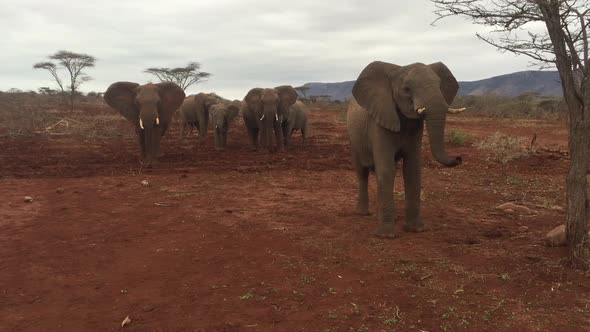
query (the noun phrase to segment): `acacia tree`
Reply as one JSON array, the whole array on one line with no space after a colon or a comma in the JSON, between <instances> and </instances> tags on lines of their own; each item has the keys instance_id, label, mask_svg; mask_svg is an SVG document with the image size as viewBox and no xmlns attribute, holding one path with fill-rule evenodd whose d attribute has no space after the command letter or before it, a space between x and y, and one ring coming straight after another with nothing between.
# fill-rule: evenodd
<instances>
[{"instance_id":1,"label":"acacia tree","mask_svg":"<svg viewBox=\"0 0 590 332\"><path fill-rule=\"evenodd\" d=\"M590 70L588 36L590 5L588 1L570 0L496 0L492 1L472 0L431 0L435 5L437 18L434 23L443 18L456 15L465 17L477 24L491 27L492 31L488 35L476 34L480 39L500 50L530 57L534 63L546 68L555 66L559 73L563 92L569 115L569 145L570 164L566 180L567 214L566 219L567 239L572 264L576 267L586 270L590 268L590 244L587 231L588 223L586 170L590 155Z\"/></svg>"},{"instance_id":2,"label":"acacia tree","mask_svg":"<svg viewBox=\"0 0 590 332\"><path fill-rule=\"evenodd\" d=\"M70 51L61 50L49 56L49 59L57 62L57 64L51 61L45 62L40 62L33 65L33 69L45 69L52 75L64 97L69 95L70 109L72 112L74 108L74 100L80 85L92 79L92 78L84 73L83 70L95 66L96 58L87 54L70 52ZM62 80L59 76L58 71L60 69L64 69L68 72L70 81L67 92Z\"/></svg>"},{"instance_id":3,"label":"acacia tree","mask_svg":"<svg viewBox=\"0 0 590 332\"><path fill-rule=\"evenodd\" d=\"M302 95L305 101L308 101L307 93L311 88L307 86L298 86L300 87L295 87L295 90L299 91Z\"/></svg>"},{"instance_id":4,"label":"acacia tree","mask_svg":"<svg viewBox=\"0 0 590 332\"><path fill-rule=\"evenodd\" d=\"M200 71L200 64L196 62L189 62L186 67L168 68L164 67L160 68L147 68L144 72L154 75L162 82L173 82L179 85L184 90L193 85L195 85L207 79L212 74Z\"/></svg>"}]
</instances>

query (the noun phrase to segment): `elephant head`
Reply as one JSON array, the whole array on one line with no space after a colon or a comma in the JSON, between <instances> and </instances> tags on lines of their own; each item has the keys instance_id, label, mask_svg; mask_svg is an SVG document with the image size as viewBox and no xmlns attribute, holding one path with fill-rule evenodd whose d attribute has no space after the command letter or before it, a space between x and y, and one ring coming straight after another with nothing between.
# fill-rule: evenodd
<instances>
[{"instance_id":1,"label":"elephant head","mask_svg":"<svg viewBox=\"0 0 590 332\"><path fill-rule=\"evenodd\" d=\"M457 93L459 86L454 76L444 64L439 62L428 65L417 63L405 66L400 66L380 61L376 61L369 64L360 74L353 88L353 95L358 103L368 111L371 118L381 126L393 132L399 132L401 127L410 120L425 120L432 154L439 163L449 167L455 166L461 163L461 157L449 158L444 146L444 131L447 113L456 113L461 112L465 109L450 109L449 107Z\"/></svg>"},{"instance_id":2,"label":"elephant head","mask_svg":"<svg viewBox=\"0 0 590 332\"><path fill-rule=\"evenodd\" d=\"M250 110L255 114L258 125L262 133L262 145L272 150L273 144L273 130L274 132L277 146L281 151L283 147L282 129L281 124L288 111L288 108L296 102L297 98L297 92L291 85L283 85L278 87L265 89L259 88L250 89L244 100Z\"/></svg>"},{"instance_id":3,"label":"elephant head","mask_svg":"<svg viewBox=\"0 0 590 332\"><path fill-rule=\"evenodd\" d=\"M236 117L239 112L239 103L232 102L230 103L220 103L216 104L211 107L210 112L211 118L215 129L224 132L228 131L228 126L231 121Z\"/></svg>"},{"instance_id":4,"label":"elephant head","mask_svg":"<svg viewBox=\"0 0 590 332\"><path fill-rule=\"evenodd\" d=\"M223 102L213 105L210 110L210 115L214 126L215 144L215 148L218 150L222 150L226 147L227 135L229 128L230 123L233 121L238 114L240 109L240 102L231 102Z\"/></svg>"},{"instance_id":5,"label":"elephant head","mask_svg":"<svg viewBox=\"0 0 590 332\"><path fill-rule=\"evenodd\" d=\"M138 134L142 151L142 155L147 163L151 163L157 161L159 154L161 136L163 136L175 112L184 100L185 94L183 90L175 83L169 82L141 85L131 82L116 82L109 86L104 96L105 101L109 106L118 111L126 118L134 123Z\"/></svg>"}]
</instances>

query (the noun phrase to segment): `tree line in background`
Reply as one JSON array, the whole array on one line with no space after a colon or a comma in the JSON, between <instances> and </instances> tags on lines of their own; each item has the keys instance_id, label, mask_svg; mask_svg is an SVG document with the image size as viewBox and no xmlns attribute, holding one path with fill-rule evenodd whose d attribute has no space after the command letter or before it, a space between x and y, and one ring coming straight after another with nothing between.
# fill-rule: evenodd
<instances>
[{"instance_id":1,"label":"tree line in background","mask_svg":"<svg viewBox=\"0 0 590 332\"><path fill-rule=\"evenodd\" d=\"M43 69L48 71L56 83L56 88L46 87L40 87L36 92L32 91L26 91L30 94L37 94L55 96L59 96L63 98L65 104L69 104L70 111L74 111L75 99L85 95L79 91L79 87L84 83L92 80L91 76L84 72L85 69L95 67L97 58L88 54L72 52L73 51L60 50L53 54L48 56L49 61L40 62L33 65L33 69ZM185 91L190 87L198 84L209 78L212 74L200 70L202 66L197 62L189 62L185 67L154 67L148 68L143 72L154 76L161 82L167 81L176 83ZM300 86L295 88L301 94L301 98L304 102L313 103L327 103L332 102L330 95L312 95L308 96L307 91L311 88L304 86ZM94 97L102 97L103 92L89 92L85 96ZM11 89L5 92L12 93L23 93L18 89ZM65 72L65 76L59 74Z\"/></svg>"},{"instance_id":2,"label":"tree line in background","mask_svg":"<svg viewBox=\"0 0 590 332\"><path fill-rule=\"evenodd\" d=\"M48 56L50 61L39 62L33 65L33 69L43 69L48 71L57 85L57 89L53 89L49 87L41 87L36 92L32 91L28 91L29 94L36 94L57 96L61 96L64 100L64 104L68 104L71 112L73 111L76 98L85 95L79 91L79 87L84 83L93 79L84 70L95 66L97 60L94 56L82 53L78 53L64 50L60 50L53 54ZM202 82L211 76L211 74L200 70L200 64L197 62L189 62L186 66L173 68L163 67L153 67L147 69L143 72L153 75L161 82L167 81L176 83L184 90L192 86ZM85 96L94 97L102 97L103 92L89 92ZM9 89L7 93L22 93L17 89Z\"/></svg>"}]
</instances>

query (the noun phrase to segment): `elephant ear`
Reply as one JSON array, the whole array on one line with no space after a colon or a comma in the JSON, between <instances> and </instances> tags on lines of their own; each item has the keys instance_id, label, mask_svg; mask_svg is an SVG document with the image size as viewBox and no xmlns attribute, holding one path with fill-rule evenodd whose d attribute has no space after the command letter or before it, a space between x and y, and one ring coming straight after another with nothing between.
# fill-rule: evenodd
<instances>
[{"instance_id":1,"label":"elephant ear","mask_svg":"<svg viewBox=\"0 0 590 332\"><path fill-rule=\"evenodd\" d=\"M167 118L171 118L174 113L182 104L186 95L182 88L176 84L172 82L157 83L160 97L160 116Z\"/></svg>"},{"instance_id":2,"label":"elephant ear","mask_svg":"<svg viewBox=\"0 0 590 332\"><path fill-rule=\"evenodd\" d=\"M135 123L138 121L139 115L139 111L135 103L136 89L140 85L136 83L122 81L111 84L104 95L104 100L108 105L122 114L127 119Z\"/></svg>"},{"instance_id":3,"label":"elephant ear","mask_svg":"<svg viewBox=\"0 0 590 332\"><path fill-rule=\"evenodd\" d=\"M278 91L281 105L286 109L290 106L294 104L297 100L298 95L296 90L290 85L282 85L274 88Z\"/></svg>"},{"instance_id":4,"label":"elephant ear","mask_svg":"<svg viewBox=\"0 0 590 332\"><path fill-rule=\"evenodd\" d=\"M446 65L441 62L436 62L427 66L432 70L438 75L441 80L440 87L442 93L448 105L451 105L458 92L459 85L453 74L451 72Z\"/></svg>"},{"instance_id":5,"label":"elephant ear","mask_svg":"<svg viewBox=\"0 0 590 332\"><path fill-rule=\"evenodd\" d=\"M263 90L262 88L252 88L247 94L244 99L245 103L245 107L246 107L253 111L258 111L261 109L262 103L261 98L261 94Z\"/></svg>"},{"instance_id":6,"label":"elephant ear","mask_svg":"<svg viewBox=\"0 0 590 332\"><path fill-rule=\"evenodd\" d=\"M400 121L396 109L396 104L393 95L391 79L400 68L399 66L381 61L374 61L365 67L357 79L353 87L352 93L358 104L367 110L372 118L381 126L389 130L396 132L400 132Z\"/></svg>"}]
</instances>

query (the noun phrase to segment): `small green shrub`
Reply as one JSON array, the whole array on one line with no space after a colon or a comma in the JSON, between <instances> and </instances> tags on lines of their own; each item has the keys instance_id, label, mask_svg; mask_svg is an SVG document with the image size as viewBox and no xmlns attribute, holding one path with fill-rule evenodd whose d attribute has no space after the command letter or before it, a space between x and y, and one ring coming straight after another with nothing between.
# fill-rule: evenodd
<instances>
[{"instance_id":1,"label":"small green shrub","mask_svg":"<svg viewBox=\"0 0 590 332\"><path fill-rule=\"evenodd\" d=\"M472 140L472 137L468 134L460 131L452 130L448 132L447 137L447 141L453 145L462 146L469 144Z\"/></svg>"}]
</instances>

